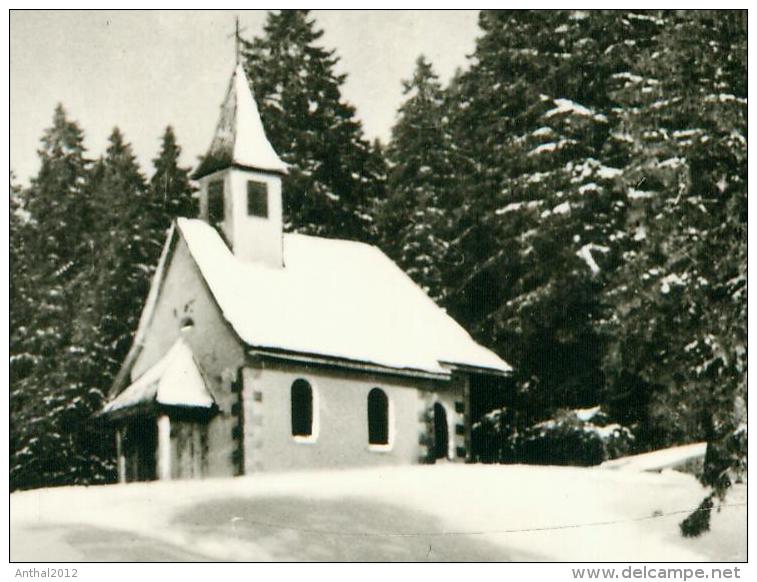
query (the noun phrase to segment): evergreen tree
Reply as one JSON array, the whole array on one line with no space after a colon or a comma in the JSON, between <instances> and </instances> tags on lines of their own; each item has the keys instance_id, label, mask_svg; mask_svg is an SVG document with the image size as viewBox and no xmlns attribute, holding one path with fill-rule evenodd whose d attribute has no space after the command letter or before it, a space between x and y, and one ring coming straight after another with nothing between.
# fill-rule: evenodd
<instances>
[{"instance_id":1,"label":"evergreen tree","mask_svg":"<svg viewBox=\"0 0 757 582\"><path fill-rule=\"evenodd\" d=\"M189 178L190 169L179 167L179 159L181 152L181 147L177 144L173 127L167 126L162 139L161 149L157 157L153 161L154 172L151 178L149 187L150 191L149 198L155 217L155 223L154 228L158 237L165 233L173 220L177 217L187 217L192 218L197 215L196 203L193 197L193 190Z\"/></svg>"},{"instance_id":2,"label":"evergreen tree","mask_svg":"<svg viewBox=\"0 0 757 582\"><path fill-rule=\"evenodd\" d=\"M82 350L74 341L74 323L79 315L79 301L91 251L92 208L87 190L88 162L85 156L82 131L76 123L68 120L62 106L57 106L52 127L44 132L40 151L40 169L23 198L23 208L16 210L23 213L23 222L15 222L23 252L18 257L16 274L23 270L21 278L23 292L14 305L13 339L15 356L11 380L11 412L14 428L11 443L11 488L20 488L93 481L104 478L105 470L100 458L92 452L99 446L87 437L89 415L102 404L79 379L74 355Z\"/></svg>"},{"instance_id":3,"label":"evergreen tree","mask_svg":"<svg viewBox=\"0 0 757 582\"><path fill-rule=\"evenodd\" d=\"M396 259L401 267L436 300L443 300L442 270L449 243L449 214L457 204L451 184L454 176L454 168L449 162L449 134L446 128L444 93L431 65L421 56L417 61L413 78L403 83L406 101L400 106L398 120L392 131L392 139L387 149L389 169L387 185L389 194L381 212L379 225L385 250Z\"/></svg>"},{"instance_id":4,"label":"evergreen tree","mask_svg":"<svg viewBox=\"0 0 757 582\"><path fill-rule=\"evenodd\" d=\"M744 67L745 36L736 13L719 13L716 19L706 15L667 15L659 47L642 60L644 71L626 97L624 129L635 150L625 176L635 209L632 227L635 246L628 253L612 295L619 314L617 336L620 341L608 366L657 385L651 387L652 416L665 416L677 409L684 415L656 423L663 432L652 438L654 446L680 441L684 438L704 438L700 414L686 407L694 403L686 393L702 382L710 386L713 379L692 377L689 373L698 369L697 375L719 360L717 352L729 353L724 359L745 369L745 337L738 313L743 308L746 204L746 94L737 67ZM732 329L725 337L703 341L714 328ZM682 399L680 408L671 401L654 402L664 392ZM710 39L710 50L702 51L692 35ZM622 357L632 345L639 355L632 360ZM676 348L683 338L700 341L698 347L687 341ZM698 405L709 406L698 397ZM728 322L716 323L723 316Z\"/></svg>"},{"instance_id":5,"label":"evergreen tree","mask_svg":"<svg viewBox=\"0 0 757 582\"><path fill-rule=\"evenodd\" d=\"M376 235L371 213L377 200L382 197L382 163L379 153L365 139L353 107L343 100L340 89L346 77L335 72L338 59L333 52L317 45L323 33L309 16L308 11L287 10L269 13L262 37L244 43L244 61L268 136L277 152L291 168L284 181L284 208L286 229L300 232L371 241Z\"/></svg>"},{"instance_id":6,"label":"evergreen tree","mask_svg":"<svg viewBox=\"0 0 757 582\"><path fill-rule=\"evenodd\" d=\"M618 189L622 151L606 147L616 120L608 87L613 74L623 71L633 59L626 46L645 33L630 26L616 13L570 11L483 11L479 20L482 30L470 69L455 79L449 90L456 105L451 114L454 137L453 159L459 173L456 187L465 197L454 216L456 237L451 248L458 258L446 272L450 308L478 337L496 348L517 367L529 417L544 415L558 407L594 405L603 397L602 336L598 323L602 312L602 288L620 253L625 212Z\"/></svg>"},{"instance_id":7,"label":"evergreen tree","mask_svg":"<svg viewBox=\"0 0 757 582\"><path fill-rule=\"evenodd\" d=\"M32 372L36 355L28 351L32 332L29 326L34 312L34 305L31 299L33 289L30 285L30 268L32 264L31 257L27 249L30 224L28 213L25 208L24 192L12 173L10 183L9 246L10 289L9 298L10 307L9 320L10 333L9 342L10 361L9 365L10 387L9 393L11 421L10 426L10 450L12 455L23 448L24 439L21 424L17 421L26 411L28 401L24 379ZM19 468L11 461L11 475ZM12 488L17 484L11 479Z\"/></svg>"},{"instance_id":8,"label":"evergreen tree","mask_svg":"<svg viewBox=\"0 0 757 582\"><path fill-rule=\"evenodd\" d=\"M105 156L98 161L92 173L91 192L96 220L95 246L98 250L91 264L90 283L78 331L80 340L88 344L84 357L88 360L79 363L80 368L88 371L85 382L101 391L107 390L130 346L152 275L165 238L163 230L166 220L156 220L155 205L131 148L116 127L111 134Z\"/></svg>"},{"instance_id":9,"label":"evergreen tree","mask_svg":"<svg viewBox=\"0 0 757 582\"><path fill-rule=\"evenodd\" d=\"M191 186L188 178L189 170L177 165L181 150L176 141L173 130L169 126L163 136L161 150L153 161L155 170L149 184L145 181L131 148L117 128L112 131L106 153L95 165L91 173L89 187L97 220L94 236L96 252L92 257L91 266L76 328L75 343L84 347L74 355L81 383L87 387L99 410L132 341L155 268L171 222L179 215L190 216L195 215ZM109 461L113 456L111 439L104 435L101 448ZM108 476L112 478L112 462Z\"/></svg>"},{"instance_id":10,"label":"evergreen tree","mask_svg":"<svg viewBox=\"0 0 757 582\"><path fill-rule=\"evenodd\" d=\"M31 300L32 288L30 283L32 260L28 249L31 226L26 206L25 191L15 180L15 176L11 173L9 205L9 237L10 287L9 302L12 307L10 314L10 351L11 383L16 382L22 377L29 373L34 360L32 355L24 351L29 339L30 330L28 326L34 312L34 306Z\"/></svg>"},{"instance_id":11,"label":"evergreen tree","mask_svg":"<svg viewBox=\"0 0 757 582\"><path fill-rule=\"evenodd\" d=\"M79 314L75 323L69 358L76 373L65 380L86 393L87 399L83 404L90 414L80 450L93 449L92 457L102 459L104 479L114 479L114 456L112 435L104 427L94 423L91 414L101 409L113 379L131 344L133 335L163 241L156 233L156 221L145 180L140 171L130 146L116 127L111 134L106 154L97 161L91 172L88 186L93 208L93 243L88 272L82 274Z\"/></svg>"},{"instance_id":12,"label":"evergreen tree","mask_svg":"<svg viewBox=\"0 0 757 582\"><path fill-rule=\"evenodd\" d=\"M612 396L618 409L633 409L646 446L653 447L704 439L709 442L703 481L721 495L733 478L745 471L746 445L746 154L746 17L737 11L657 14L660 31L656 44L641 56L638 73L623 88L622 128L633 150L624 177L635 210L633 247L627 252L610 296L614 307L613 349L609 351L606 366L612 373ZM699 516L685 522L684 533L697 533L709 523ZM707 500L702 509L708 517L711 500Z\"/></svg>"},{"instance_id":13,"label":"evergreen tree","mask_svg":"<svg viewBox=\"0 0 757 582\"><path fill-rule=\"evenodd\" d=\"M11 478L14 489L74 483L95 483L114 479L112 438L91 418L103 405L106 393L130 345L169 224L178 215L194 215L188 171L177 164L180 150L170 126L166 131L150 185L145 182L129 145L117 128L111 134L106 154L92 166L84 159L81 132L58 108L53 127L44 135L41 172L23 196L14 191L13 206L14 305L11 409L13 417Z\"/></svg>"},{"instance_id":14,"label":"evergreen tree","mask_svg":"<svg viewBox=\"0 0 757 582\"><path fill-rule=\"evenodd\" d=\"M89 162L85 156L82 131L76 123L68 119L61 104L55 109L52 127L45 131L42 140L42 147L38 152L41 164L38 174L32 181L30 190L27 196L27 210L39 234L33 252L39 261L44 261L53 272L59 272L64 282L74 272L84 244L82 235L90 226L90 210L86 195L85 186Z\"/></svg>"}]
</instances>

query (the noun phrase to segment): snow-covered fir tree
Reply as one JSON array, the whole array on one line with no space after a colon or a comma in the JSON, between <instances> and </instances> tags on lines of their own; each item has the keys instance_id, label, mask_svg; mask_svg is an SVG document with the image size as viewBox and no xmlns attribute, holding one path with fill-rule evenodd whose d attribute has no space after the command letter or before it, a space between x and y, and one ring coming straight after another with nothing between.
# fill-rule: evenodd
<instances>
[{"instance_id":1,"label":"snow-covered fir tree","mask_svg":"<svg viewBox=\"0 0 757 582\"><path fill-rule=\"evenodd\" d=\"M659 30L656 42L642 53L635 71L626 77L618 97L623 102L621 132L631 146L631 158L624 175L629 205L633 207L629 226L634 244L625 254L610 296L613 307L613 345L605 367L612 372L611 394L617 409L631 411L639 434L650 448L701 438L710 442L703 481L721 493L734 477L745 470L746 440L746 253L747 179L746 23L742 12L696 12L628 16L652 20ZM706 525L699 518L690 531Z\"/></svg>"},{"instance_id":2,"label":"snow-covered fir tree","mask_svg":"<svg viewBox=\"0 0 757 582\"><path fill-rule=\"evenodd\" d=\"M25 208L24 190L16 181L15 176L11 174L10 187L9 230L9 302L11 307L9 315L9 348L10 354L9 371L10 381L9 392L10 414L11 418L9 440L11 459L11 487L14 487L14 469L19 475L19 459L16 455L28 442L31 437L25 435L21 421L27 414L30 400L33 395L29 389L30 385L23 381L33 370L37 357L30 349L33 332L29 327L34 310L34 302L32 297L31 272L33 267L32 256L28 251L30 224L28 213Z\"/></svg>"},{"instance_id":3,"label":"snow-covered fir tree","mask_svg":"<svg viewBox=\"0 0 757 582\"><path fill-rule=\"evenodd\" d=\"M31 271L33 265L28 247L30 242L31 224L26 206L25 190L16 180L15 175L11 172L10 183L9 208L9 301L12 308L9 313L10 323L10 364L12 385L30 372L34 360L31 354L25 351L31 332L27 327L34 311L34 304L32 300Z\"/></svg>"},{"instance_id":4,"label":"snow-covered fir tree","mask_svg":"<svg viewBox=\"0 0 757 582\"><path fill-rule=\"evenodd\" d=\"M354 108L343 99L340 89L346 77L335 72L338 59L333 50L328 50L319 45L323 32L317 28L308 11L287 10L268 14L262 37L244 43L244 61L269 139L277 152L291 168L284 180L284 205L286 228L293 231L362 240L374 240L376 235L373 215L377 200L382 199L384 174L382 157L365 138Z\"/></svg>"},{"instance_id":5,"label":"snow-covered fir tree","mask_svg":"<svg viewBox=\"0 0 757 582\"><path fill-rule=\"evenodd\" d=\"M110 135L106 153L96 164L92 177L92 200L96 217L95 241L98 251L92 262L92 292L87 293L81 331L82 340L90 343L88 351L92 361L90 383L101 388L106 387L129 348L142 304L147 294L149 283L164 237L163 233L156 233L150 211L153 206L146 182L130 146L116 127Z\"/></svg>"},{"instance_id":6,"label":"snow-covered fir tree","mask_svg":"<svg viewBox=\"0 0 757 582\"><path fill-rule=\"evenodd\" d=\"M602 397L601 347L604 341L596 324L601 315L601 293L607 273L617 261L618 230L624 221L624 207L619 202L617 180L620 170L603 150L614 123L605 81L624 64L612 51L628 31L613 13L485 11L480 16L481 35L469 69L449 88L456 93L457 106L453 113L459 188L466 196L458 214L456 246L463 260L448 275L453 311L501 347L520 371L525 402L538 415L562 405L592 405Z\"/></svg>"},{"instance_id":7,"label":"snow-covered fir tree","mask_svg":"<svg viewBox=\"0 0 757 582\"><path fill-rule=\"evenodd\" d=\"M431 64L422 55L417 61L412 79L403 83L405 100L399 109L397 121L392 130L392 138L385 152L389 166L386 203L382 208L380 229L383 235L382 245L406 272L437 301L444 300L444 288L442 282L442 270L449 246L450 214L457 204L451 184L454 176L454 168L449 159L450 144L443 90Z\"/></svg>"},{"instance_id":8,"label":"snow-covered fir tree","mask_svg":"<svg viewBox=\"0 0 757 582\"><path fill-rule=\"evenodd\" d=\"M167 231L172 221L177 217L193 217L197 214L196 203L193 197L193 189L190 183L190 170L180 166L181 147L177 143L173 128L169 125L163 134L160 151L157 157L153 159L153 172L149 185L150 192L149 196L155 221L155 234L159 236Z\"/></svg>"},{"instance_id":9,"label":"snow-covered fir tree","mask_svg":"<svg viewBox=\"0 0 757 582\"><path fill-rule=\"evenodd\" d=\"M98 445L87 446L85 419L102 404L79 377L76 355L82 351L75 338L75 323L80 315L80 300L93 246L91 237L93 210L88 193L89 162L85 155L82 131L76 123L68 119L62 107L57 106L52 127L45 131L39 153L40 169L23 197L23 219L21 236L24 270L13 268L24 290L24 298L12 322L11 411L14 426L11 442L11 488L25 488L46 485L96 481L104 476L106 470L96 452Z\"/></svg>"}]
</instances>

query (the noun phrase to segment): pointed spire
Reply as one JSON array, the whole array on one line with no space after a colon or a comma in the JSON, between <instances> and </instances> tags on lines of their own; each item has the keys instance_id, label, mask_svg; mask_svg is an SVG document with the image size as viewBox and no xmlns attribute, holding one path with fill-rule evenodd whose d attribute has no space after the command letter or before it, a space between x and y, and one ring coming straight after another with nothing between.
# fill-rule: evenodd
<instances>
[{"instance_id":1,"label":"pointed spire","mask_svg":"<svg viewBox=\"0 0 757 582\"><path fill-rule=\"evenodd\" d=\"M278 156L266 136L261 117L242 64L238 63L232 77L222 106L218 123L209 150L192 177L198 179L213 172L232 166L239 166L256 170L282 174L287 173L287 166Z\"/></svg>"}]
</instances>

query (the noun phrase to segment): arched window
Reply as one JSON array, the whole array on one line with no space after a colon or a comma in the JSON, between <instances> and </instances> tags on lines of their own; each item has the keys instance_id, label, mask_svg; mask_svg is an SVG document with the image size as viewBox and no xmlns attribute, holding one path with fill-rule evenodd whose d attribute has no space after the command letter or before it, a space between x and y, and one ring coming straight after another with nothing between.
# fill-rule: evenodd
<instances>
[{"instance_id":1,"label":"arched window","mask_svg":"<svg viewBox=\"0 0 757 582\"><path fill-rule=\"evenodd\" d=\"M306 437L312 436L313 432L313 393L311 385L305 380L299 379L292 384L291 391L291 411L292 435Z\"/></svg>"},{"instance_id":2,"label":"arched window","mask_svg":"<svg viewBox=\"0 0 757 582\"><path fill-rule=\"evenodd\" d=\"M379 388L373 388L368 395L368 422L369 444L376 445L385 445L389 444L389 401L384 391Z\"/></svg>"}]
</instances>

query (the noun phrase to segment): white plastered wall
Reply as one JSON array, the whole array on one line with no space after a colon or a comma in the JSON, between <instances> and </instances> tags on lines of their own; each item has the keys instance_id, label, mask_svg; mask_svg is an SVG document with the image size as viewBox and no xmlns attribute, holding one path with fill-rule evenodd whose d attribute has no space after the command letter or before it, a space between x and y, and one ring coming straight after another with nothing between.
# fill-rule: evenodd
<instances>
[{"instance_id":1,"label":"white plastered wall","mask_svg":"<svg viewBox=\"0 0 757 582\"><path fill-rule=\"evenodd\" d=\"M260 471L379 465L401 465L422 463L426 458L426 410L430 389L445 381L418 380L367 373L353 373L327 368L310 368L298 365L265 366L245 368L243 397L245 430L244 439L246 474ZM313 387L317 409L314 413L318 425L316 438L305 439L291 435L291 385L299 378L307 380ZM382 388L389 400L389 419L390 425L389 446L370 445L368 441L367 406L368 393L375 387ZM454 430L454 416L450 415L450 435Z\"/></svg>"}]
</instances>

